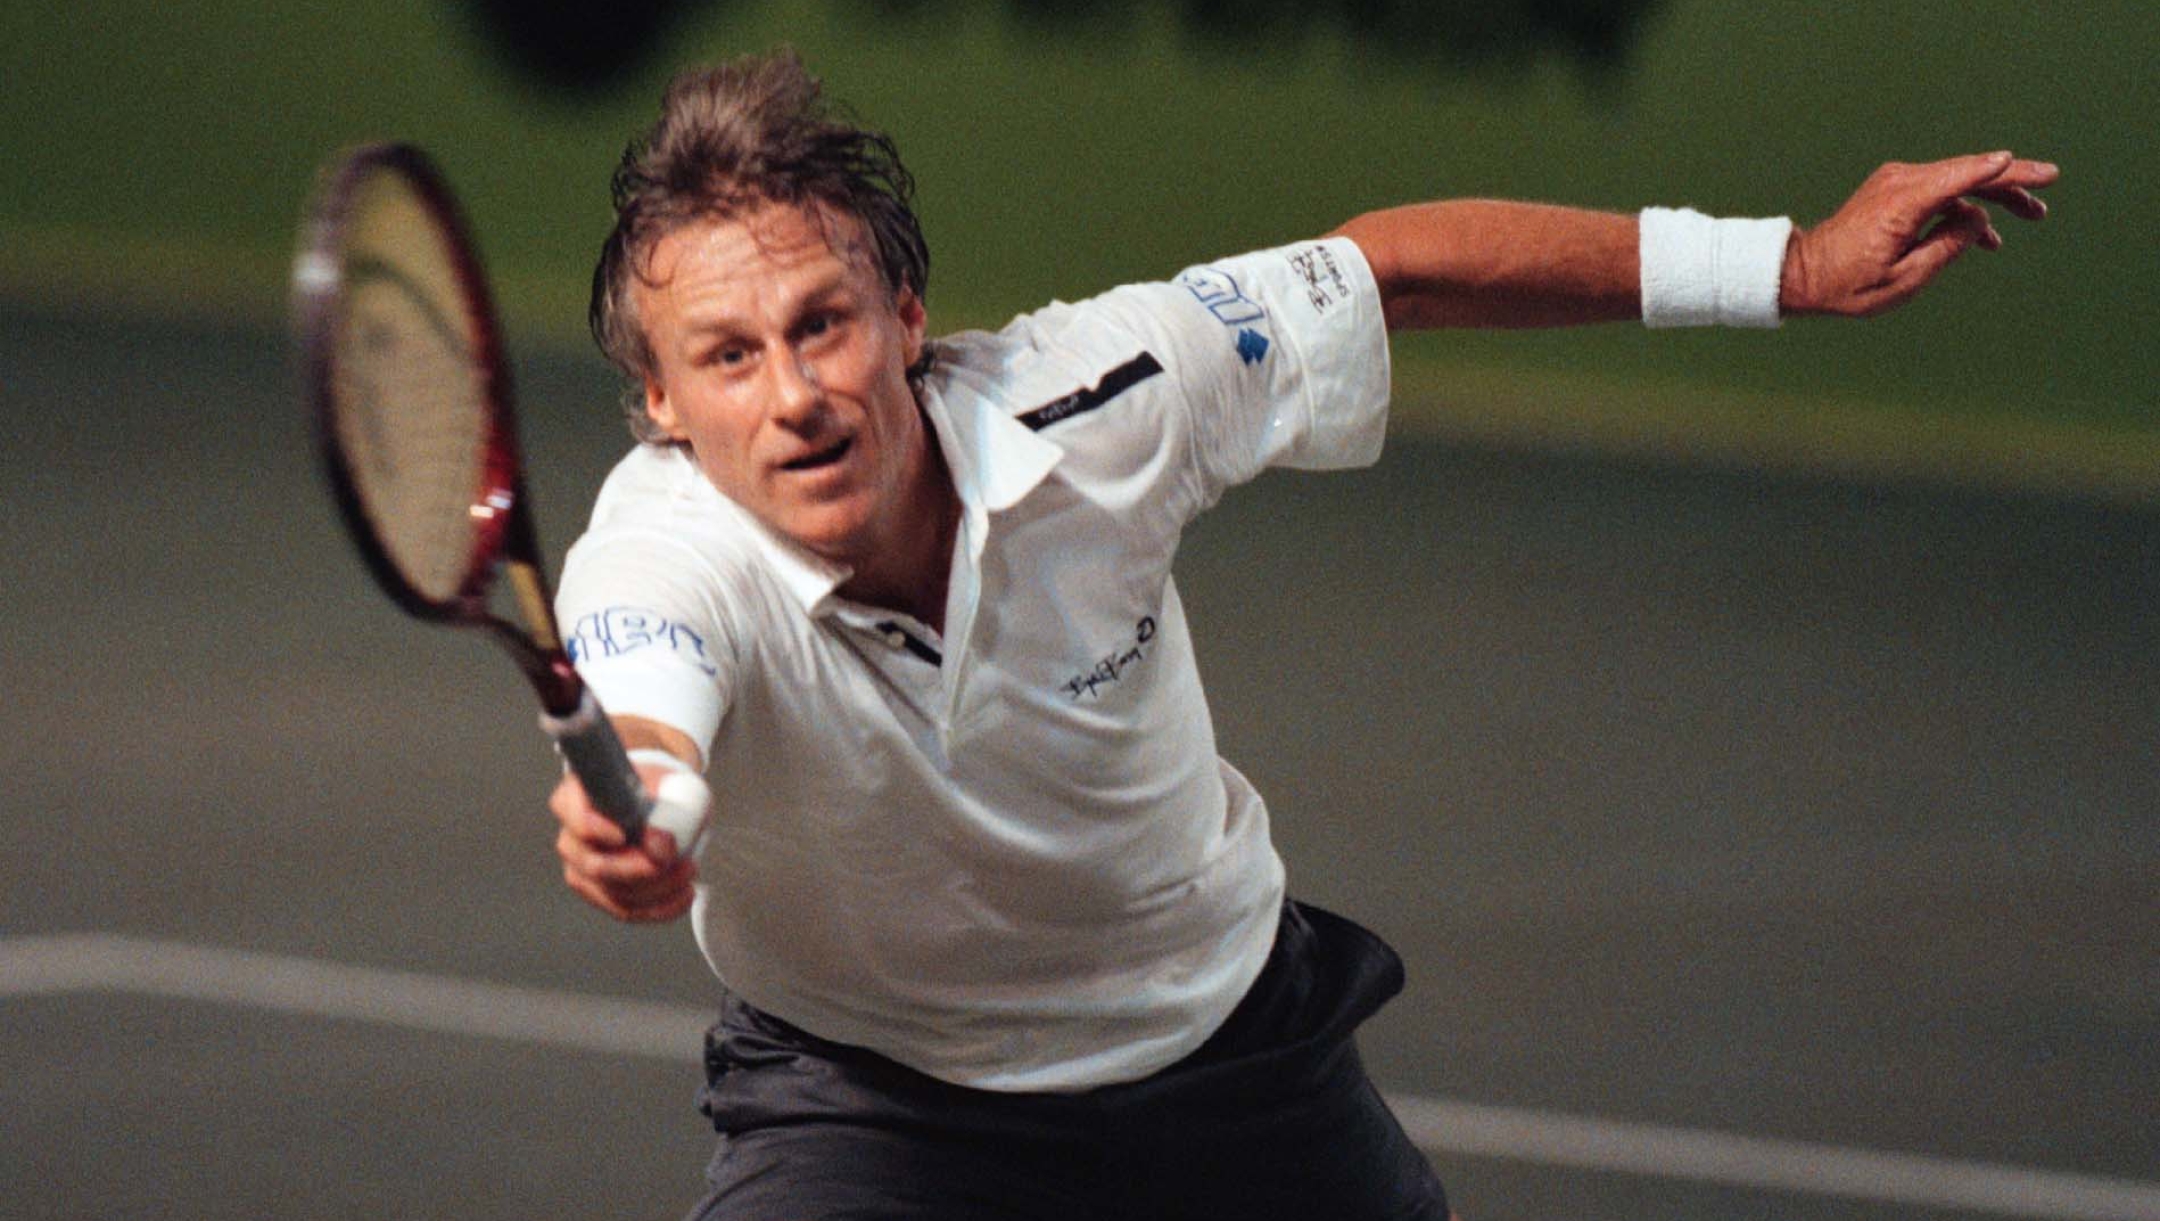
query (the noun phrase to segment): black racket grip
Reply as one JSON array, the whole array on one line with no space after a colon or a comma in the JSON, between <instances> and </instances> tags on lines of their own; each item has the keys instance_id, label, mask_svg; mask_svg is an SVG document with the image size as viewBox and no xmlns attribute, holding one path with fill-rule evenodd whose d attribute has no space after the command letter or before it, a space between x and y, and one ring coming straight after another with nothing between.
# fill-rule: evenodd
<instances>
[{"instance_id":1,"label":"black racket grip","mask_svg":"<svg viewBox=\"0 0 2160 1221\"><path fill-rule=\"evenodd\" d=\"M628 842L635 843L640 838L653 803L643 787L613 726L589 689L582 691L579 705L570 715L561 718L542 712L541 725L554 739L560 752L579 779L594 806L622 829Z\"/></svg>"}]
</instances>

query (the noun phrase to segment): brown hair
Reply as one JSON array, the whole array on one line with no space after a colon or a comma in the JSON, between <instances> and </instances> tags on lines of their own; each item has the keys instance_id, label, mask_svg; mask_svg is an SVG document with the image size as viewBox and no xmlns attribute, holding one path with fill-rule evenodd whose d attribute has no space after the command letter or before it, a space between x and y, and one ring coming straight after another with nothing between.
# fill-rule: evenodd
<instances>
[{"instance_id":1,"label":"brown hair","mask_svg":"<svg viewBox=\"0 0 2160 1221\"><path fill-rule=\"evenodd\" d=\"M645 276L645 262L659 241L686 222L732 216L764 202L808 208L829 226L834 217L854 217L871 239L881 280L893 295L904 289L925 297L929 253L912 206L914 183L890 138L835 116L795 51L785 49L682 73L670 83L655 125L627 147L610 183L616 219L594 271L589 317L591 332L605 356L635 383L623 404L632 430L643 441L662 440L645 412L641 383L655 372L654 355L635 312L631 276Z\"/></svg>"}]
</instances>

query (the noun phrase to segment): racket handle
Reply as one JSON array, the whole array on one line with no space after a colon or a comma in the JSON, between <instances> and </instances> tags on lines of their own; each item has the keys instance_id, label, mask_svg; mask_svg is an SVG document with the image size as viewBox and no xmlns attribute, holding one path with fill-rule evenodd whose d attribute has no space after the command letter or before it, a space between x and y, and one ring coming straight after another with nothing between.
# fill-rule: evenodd
<instances>
[{"instance_id":1,"label":"racket handle","mask_svg":"<svg viewBox=\"0 0 2160 1221\"><path fill-rule=\"evenodd\" d=\"M634 843L640 838L653 804L651 796L646 793L615 730L589 688L582 690L577 708L563 718L542 712L540 724L550 734L596 808L622 829L628 841Z\"/></svg>"}]
</instances>

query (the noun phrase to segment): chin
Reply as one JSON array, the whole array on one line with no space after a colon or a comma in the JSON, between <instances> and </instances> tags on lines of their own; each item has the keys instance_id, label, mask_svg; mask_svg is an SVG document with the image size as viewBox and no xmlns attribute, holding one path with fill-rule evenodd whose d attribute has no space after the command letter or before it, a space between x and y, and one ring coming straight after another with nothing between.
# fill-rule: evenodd
<instances>
[{"instance_id":1,"label":"chin","mask_svg":"<svg viewBox=\"0 0 2160 1221\"><path fill-rule=\"evenodd\" d=\"M865 550L872 543L872 522L871 515L832 507L794 514L772 524L777 531L801 546L826 559L859 567Z\"/></svg>"}]
</instances>

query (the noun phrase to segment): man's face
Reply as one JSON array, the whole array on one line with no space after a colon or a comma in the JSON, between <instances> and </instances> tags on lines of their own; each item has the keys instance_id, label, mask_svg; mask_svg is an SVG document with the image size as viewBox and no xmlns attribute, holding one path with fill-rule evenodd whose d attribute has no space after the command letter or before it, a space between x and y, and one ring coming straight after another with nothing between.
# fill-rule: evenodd
<instances>
[{"instance_id":1,"label":"man's face","mask_svg":"<svg viewBox=\"0 0 2160 1221\"><path fill-rule=\"evenodd\" d=\"M876 552L881 534L903 526L909 495L920 488L928 434L904 373L922 352L925 311L912 291L887 292L859 223L843 217L821 227L816 216L790 205L764 204L730 219L697 220L662 237L633 289L637 314L656 361L645 388L648 414L670 439L687 443L702 472L719 490L775 531L826 558L859 567Z\"/></svg>"}]
</instances>

